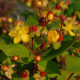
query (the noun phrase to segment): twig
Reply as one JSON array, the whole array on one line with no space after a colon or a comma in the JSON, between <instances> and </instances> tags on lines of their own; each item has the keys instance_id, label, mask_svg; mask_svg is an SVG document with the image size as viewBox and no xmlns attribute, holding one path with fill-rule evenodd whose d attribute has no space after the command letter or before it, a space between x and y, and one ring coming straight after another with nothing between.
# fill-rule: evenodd
<instances>
[{"instance_id":1,"label":"twig","mask_svg":"<svg viewBox=\"0 0 80 80\"><path fill-rule=\"evenodd\" d=\"M33 49L33 37L32 39L32 51Z\"/></svg>"},{"instance_id":2,"label":"twig","mask_svg":"<svg viewBox=\"0 0 80 80\"><path fill-rule=\"evenodd\" d=\"M27 44L28 43L24 43L24 44L29 50L32 54L34 58L35 61L35 55L33 51Z\"/></svg>"},{"instance_id":3,"label":"twig","mask_svg":"<svg viewBox=\"0 0 80 80\"><path fill-rule=\"evenodd\" d=\"M66 80L70 80L74 73L71 73L68 79Z\"/></svg>"},{"instance_id":4,"label":"twig","mask_svg":"<svg viewBox=\"0 0 80 80\"><path fill-rule=\"evenodd\" d=\"M45 52L49 50L47 49L42 52L37 55L41 55Z\"/></svg>"}]
</instances>

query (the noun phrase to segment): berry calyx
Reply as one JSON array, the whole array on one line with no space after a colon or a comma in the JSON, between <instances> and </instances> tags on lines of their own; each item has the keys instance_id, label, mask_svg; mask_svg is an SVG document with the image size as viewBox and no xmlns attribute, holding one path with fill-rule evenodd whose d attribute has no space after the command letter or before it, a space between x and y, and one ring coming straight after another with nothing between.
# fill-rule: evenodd
<instances>
[{"instance_id":1,"label":"berry calyx","mask_svg":"<svg viewBox=\"0 0 80 80\"><path fill-rule=\"evenodd\" d=\"M42 5L41 1L37 1L36 5L38 6L36 7L40 9Z\"/></svg>"},{"instance_id":2,"label":"berry calyx","mask_svg":"<svg viewBox=\"0 0 80 80\"><path fill-rule=\"evenodd\" d=\"M64 39L63 35L60 34L60 36L58 40L58 42L64 41L62 40Z\"/></svg>"},{"instance_id":3,"label":"berry calyx","mask_svg":"<svg viewBox=\"0 0 80 80\"><path fill-rule=\"evenodd\" d=\"M75 13L73 17L74 18L75 18L76 20L77 16Z\"/></svg>"},{"instance_id":4,"label":"berry calyx","mask_svg":"<svg viewBox=\"0 0 80 80\"><path fill-rule=\"evenodd\" d=\"M70 1L66 1L66 5L69 5L70 3Z\"/></svg>"},{"instance_id":5,"label":"berry calyx","mask_svg":"<svg viewBox=\"0 0 80 80\"><path fill-rule=\"evenodd\" d=\"M6 17L3 17L2 20L4 22L6 22Z\"/></svg>"},{"instance_id":6,"label":"berry calyx","mask_svg":"<svg viewBox=\"0 0 80 80\"><path fill-rule=\"evenodd\" d=\"M36 56L36 61L39 61L37 62L41 61L42 58L40 56Z\"/></svg>"},{"instance_id":7,"label":"berry calyx","mask_svg":"<svg viewBox=\"0 0 80 80\"><path fill-rule=\"evenodd\" d=\"M42 72L39 74L43 77L47 76L46 75L46 72Z\"/></svg>"},{"instance_id":8,"label":"berry calyx","mask_svg":"<svg viewBox=\"0 0 80 80\"><path fill-rule=\"evenodd\" d=\"M17 23L20 24L22 22L19 20L17 20Z\"/></svg>"},{"instance_id":9,"label":"berry calyx","mask_svg":"<svg viewBox=\"0 0 80 80\"><path fill-rule=\"evenodd\" d=\"M39 22L41 26L45 26L46 24L46 19L43 17L41 17L39 21Z\"/></svg>"},{"instance_id":10,"label":"berry calyx","mask_svg":"<svg viewBox=\"0 0 80 80\"><path fill-rule=\"evenodd\" d=\"M57 4L56 7L57 10L61 9L61 8L60 4Z\"/></svg>"},{"instance_id":11,"label":"berry calyx","mask_svg":"<svg viewBox=\"0 0 80 80\"><path fill-rule=\"evenodd\" d=\"M6 66L2 66L2 70L7 71L8 69L8 67Z\"/></svg>"},{"instance_id":12,"label":"berry calyx","mask_svg":"<svg viewBox=\"0 0 80 80\"><path fill-rule=\"evenodd\" d=\"M5 30L4 28L2 31L3 34L6 34L7 32L6 28Z\"/></svg>"},{"instance_id":13,"label":"berry calyx","mask_svg":"<svg viewBox=\"0 0 80 80\"><path fill-rule=\"evenodd\" d=\"M13 61L17 62L19 60L19 56L13 56L12 59Z\"/></svg>"},{"instance_id":14,"label":"berry calyx","mask_svg":"<svg viewBox=\"0 0 80 80\"><path fill-rule=\"evenodd\" d=\"M61 29L55 30L57 31L57 33L61 33Z\"/></svg>"},{"instance_id":15,"label":"berry calyx","mask_svg":"<svg viewBox=\"0 0 80 80\"><path fill-rule=\"evenodd\" d=\"M21 74L22 79L23 78L27 78L28 75L26 71L23 71Z\"/></svg>"},{"instance_id":16,"label":"berry calyx","mask_svg":"<svg viewBox=\"0 0 80 80\"><path fill-rule=\"evenodd\" d=\"M45 43L43 39L42 42L42 43L40 47L41 49L45 47Z\"/></svg>"},{"instance_id":17,"label":"berry calyx","mask_svg":"<svg viewBox=\"0 0 80 80\"><path fill-rule=\"evenodd\" d=\"M37 26L33 25L32 28L32 29L34 32L37 31Z\"/></svg>"},{"instance_id":18,"label":"berry calyx","mask_svg":"<svg viewBox=\"0 0 80 80\"><path fill-rule=\"evenodd\" d=\"M53 20L54 16L52 11L51 10L48 14L48 20Z\"/></svg>"}]
</instances>

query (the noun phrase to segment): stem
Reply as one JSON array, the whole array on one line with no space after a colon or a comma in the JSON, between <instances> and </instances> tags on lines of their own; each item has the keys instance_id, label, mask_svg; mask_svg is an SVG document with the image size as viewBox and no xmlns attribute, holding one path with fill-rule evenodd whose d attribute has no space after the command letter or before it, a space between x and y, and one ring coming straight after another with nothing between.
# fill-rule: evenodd
<instances>
[{"instance_id":1,"label":"stem","mask_svg":"<svg viewBox=\"0 0 80 80\"><path fill-rule=\"evenodd\" d=\"M38 8L40 15L41 18L41 10L42 9Z\"/></svg>"},{"instance_id":2,"label":"stem","mask_svg":"<svg viewBox=\"0 0 80 80\"><path fill-rule=\"evenodd\" d=\"M41 55L49 49L47 49L42 52L37 55Z\"/></svg>"},{"instance_id":3,"label":"stem","mask_svg":"<svg viewBox=\"0 0 80 80\"><path fill-rule=\"evenodd\" d=\"M35 66L34 73L36 73L37 67L38 62L36 62Z\"/></svg>"},{"instance_id":4,"label":"stem","mask_svg":"<svg viewBox=\"0 0 80 80\"><path fill-rule=\"evenodd\" d=\"M16 62L15 63L15 71L17 74Z\"/></svg>"},{"instance_id":5,"label":"stem","mask_svg":"<svg viewBox=\"0 0 80 80\"><path fill-rule=\"evenodd\" d=\"M33 49L33 37L32 39L32 51Z\"/></svg>"},{"instance_id":6,"label":"stem","mask_svg":"<svg viewBox=\"0 0 80 80\"><path fill-rule=\"evenodd\" d=\"M74 73L71 73L68 79L66 80L70 80Z\"/></svg>"},{"instance_id":7,"label":"stem","mask_svg":"<svg viewBox=\"0 0 80 80\"><path fill-rule=\"evenodd\" d=\"M35 55L33 51L34 50L30 50L32 49L26 44L28 43L24 43L24 44L29 50L32 54L34 58L35 61Z\"/></svg>"}]
</instances>

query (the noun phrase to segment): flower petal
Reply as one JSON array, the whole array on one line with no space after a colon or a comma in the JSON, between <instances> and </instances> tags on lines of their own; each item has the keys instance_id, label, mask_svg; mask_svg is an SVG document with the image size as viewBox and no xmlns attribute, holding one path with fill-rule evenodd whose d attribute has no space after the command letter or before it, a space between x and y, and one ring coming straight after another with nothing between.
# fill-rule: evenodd
<instances>
[{"instance_id":1,"label":"flower petal","mask_svg":"<svg viewBox=\"0 0 80 80\"><path fill-rule=\"evenodd\" d=\"M8 35L11 37L15 37L17 34L18 33L14 30L10 31Z\"/></svg>"},{"instance_id":2,"label":"flower petal","mask_svg":"<svg viewBox=\"0 0 80 80\"><path fill-rule=\"evenodd\" d=\"M68 30L68 31L71 36L75 36L77 35L70 30Z\"/></svg>"},{"instance_id":3,"label":"flower petal","mask_svg":"<svg viewBox=\"0 0 80 80\"><path fill-rule=\"evenodd\" d=\"M14 36L14 44L16 44L20 42L21 41L21 37L20 36L16 36L15 38Z\"/></svg>"},{"instance_id":4,"label":"flower petal","mask_svg":"<svg viewBox=\"0 0 80 80\"><path fill-rule=\"evenodd\" d=\"M27 34L23 35L22 34L22 38L21 36L23 42L25 43L29 41L30 40L30 36Z\"/></svg>"}]
</instances>

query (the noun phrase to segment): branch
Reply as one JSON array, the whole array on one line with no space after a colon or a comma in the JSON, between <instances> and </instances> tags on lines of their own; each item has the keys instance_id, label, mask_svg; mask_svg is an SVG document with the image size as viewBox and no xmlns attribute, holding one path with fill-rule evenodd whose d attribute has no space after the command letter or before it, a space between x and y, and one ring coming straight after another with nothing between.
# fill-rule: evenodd
<instances>
[{"instance_id":1,"label":"branch","mask_svg":"<svg viewBox=\"0 0 80 80\"><path fill-rule=\"evenodd\" d=\"M29 50L32 54L35 60L35 55L33 51L27 44L28 43L24 43L24 44Z\"/></svg>"},{"instance_id":2,"label":"branch","mask_svg":"<svg viewBox=\"0 0 80 80\"><path fill-rule=\"evenodd\" d=\"M66 80L70 80L74 73L71 73L68 79Z\"/></svg>"},{"instance_id":3,"label":"branch","mask_svg":"<svg viewBox=\"0 0 80 80\"><path fill-rule=\"evenodd\" d=\"M49 49L47 49L42 52L37 55L41 55Z\"/></svg>"}]
</instances>

